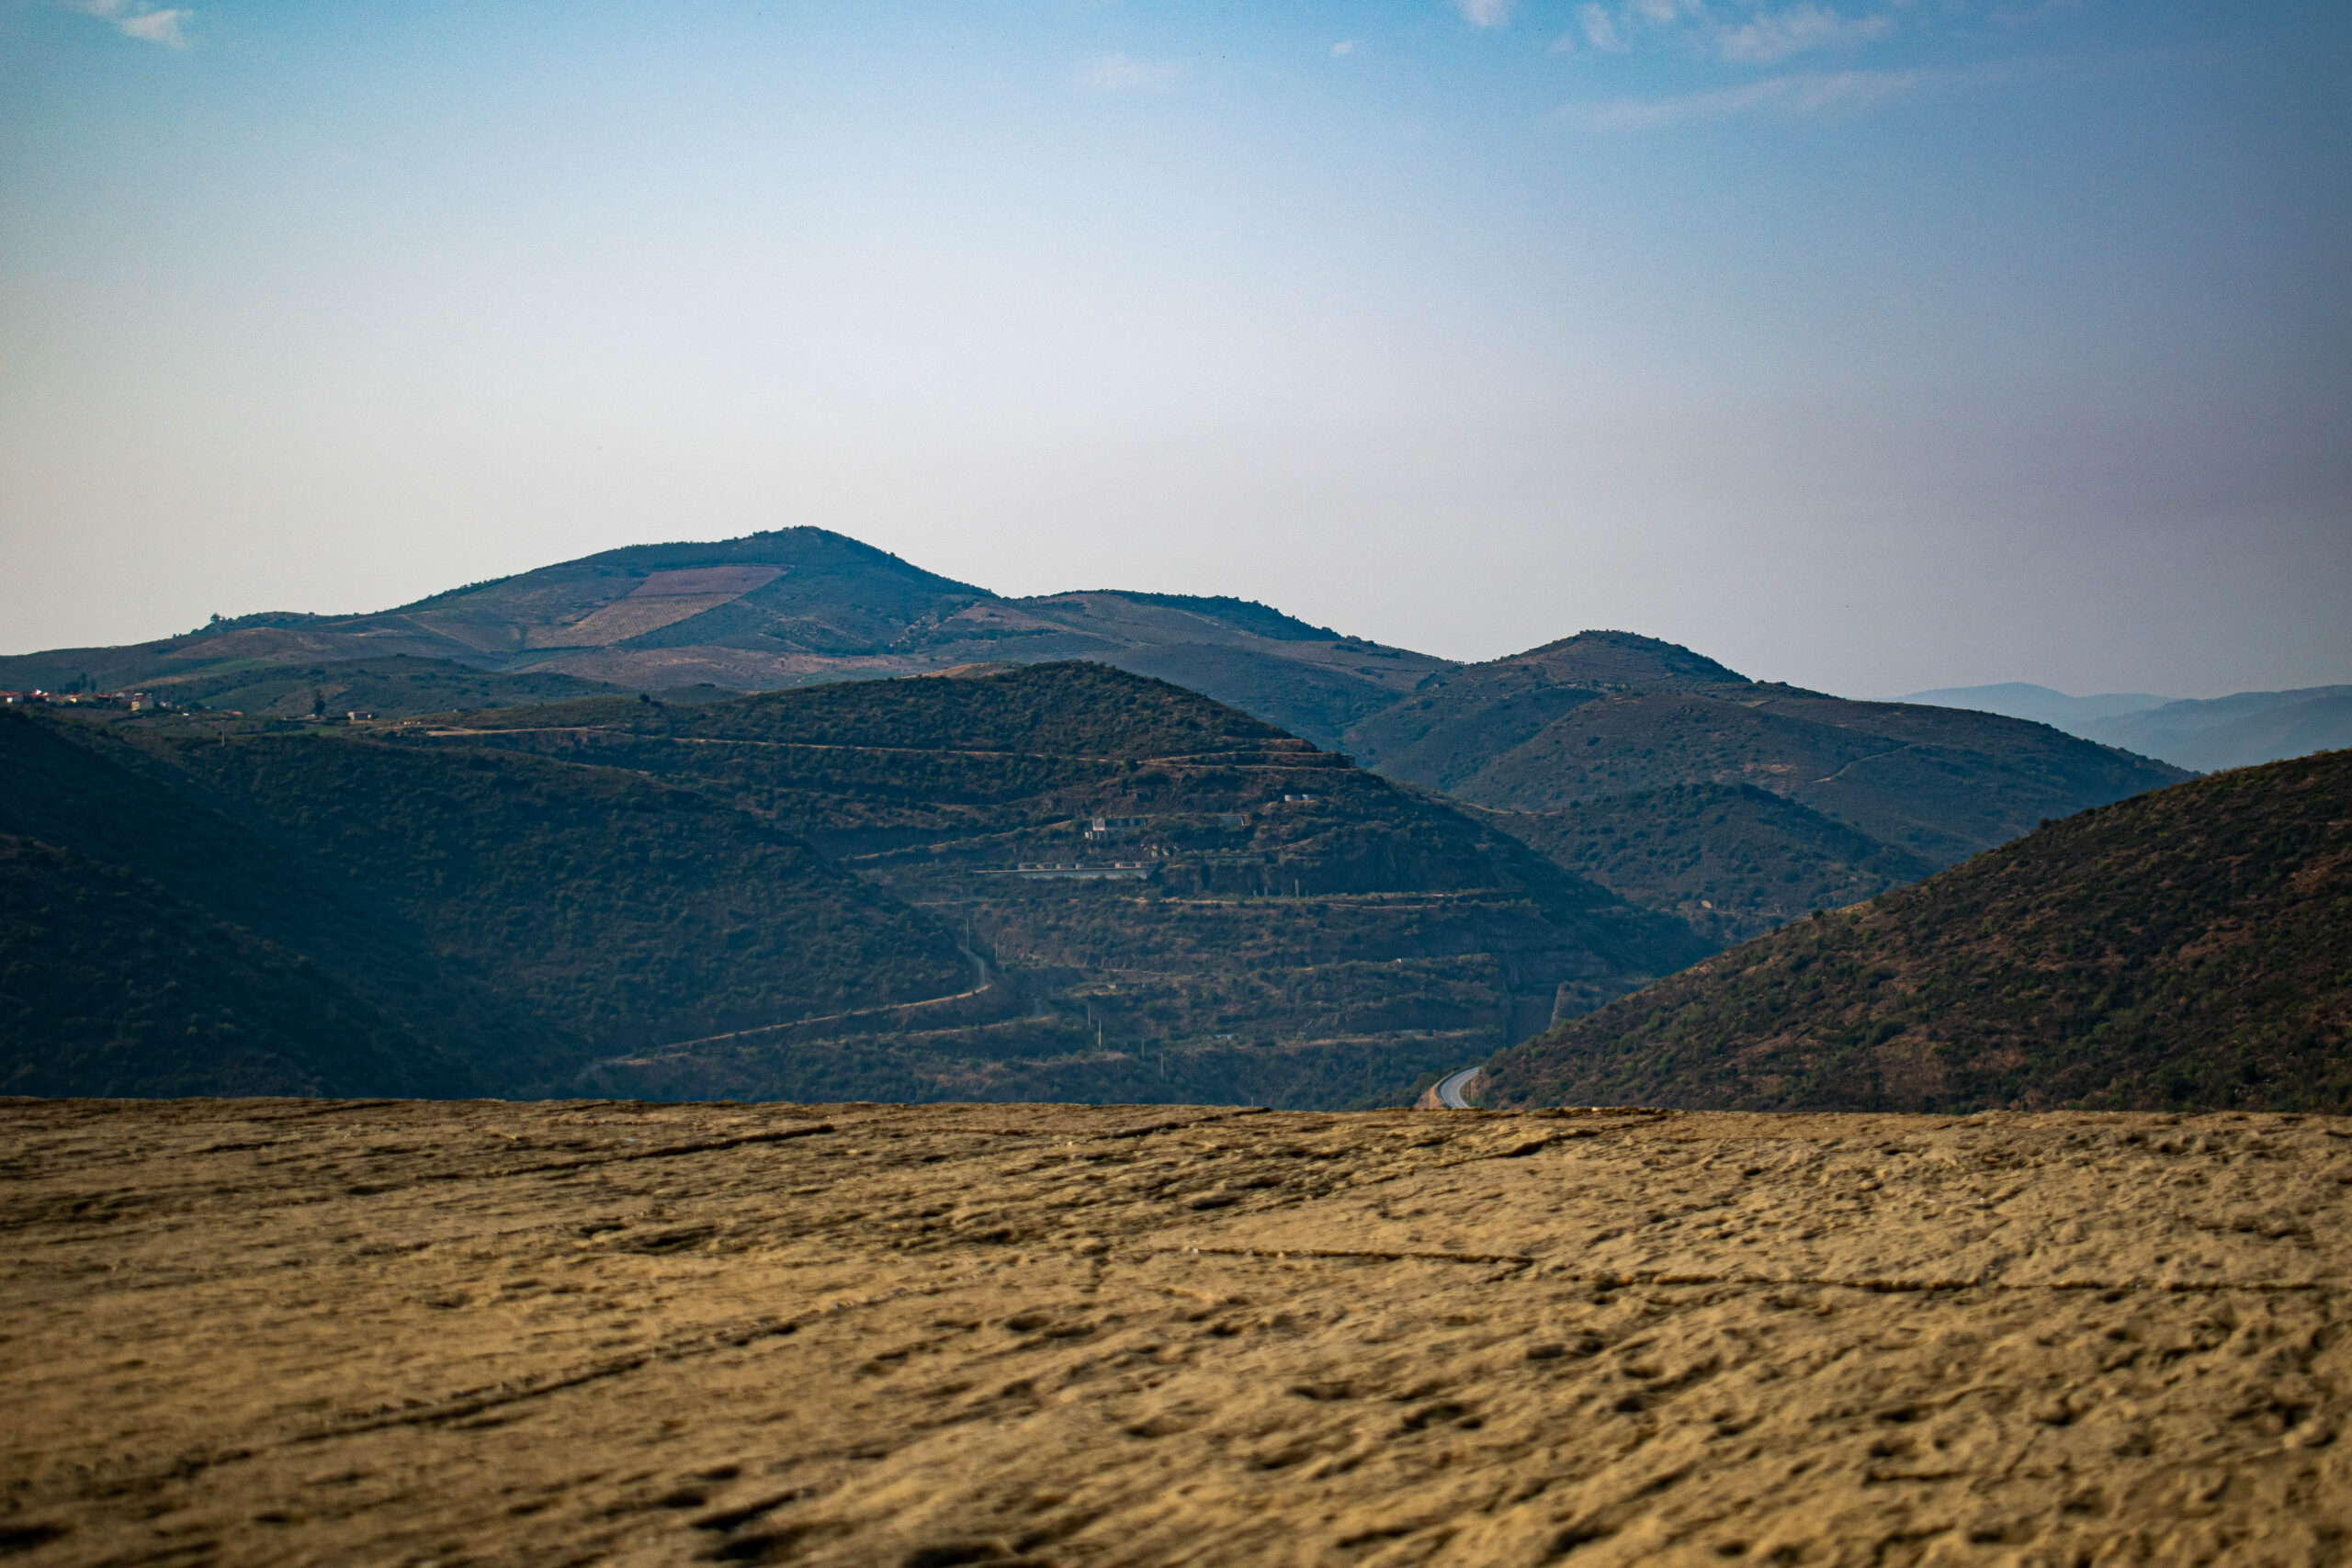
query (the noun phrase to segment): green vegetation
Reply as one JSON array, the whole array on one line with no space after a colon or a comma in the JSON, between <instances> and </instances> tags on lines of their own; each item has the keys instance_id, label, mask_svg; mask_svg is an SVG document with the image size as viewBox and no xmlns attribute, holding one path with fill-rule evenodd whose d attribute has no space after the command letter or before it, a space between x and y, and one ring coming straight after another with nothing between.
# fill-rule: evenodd
<instances>
[{"instance_id":1,"label":"green vegetation","mask_svg":"<svg viewBox=\"0 0 2352 1568\"><path fill-rule=\"evenodd\" d=\"M2215 1108L2352 1111L2352 752L2340 751L2213 776L2082 813L1853 911L1818 916L1724 953L1495 1058L1485 1096L1493 1104L1628 1103L1746 1109Z\"/></svg>"},{"instance_id":2,"label":"green vegetation","mask_svg":"<svg viewBox=\"0 0 2352 1568\"><path fill-rule=\"evenodd\" d=\"M618 690L604 683L552 673L498 674L444 660L398 657L306 664L243 661L214 667L161 687L174 702L274 718L300 719L319 713L339 719L354 709L388 720L465 708L483 708L575 699Z\"/></svg>"},{"instance_id":3,"label":"green vegetation","mask_svg":"<svg viewBox=\"0 0 2352 1568\"><path fill-rule=\"evenodd\" d=\"M1444 801L1403 789L1192 692L1087 661L960 679L865 682L694 703L601 697L384 727L249 725L224 734L202 724L31 716L0 722L13 767L0 786L0 827L150 880L225 927L304 959L435 1051L445 1047L499 1091L888 1098L1247 1099L1326 1107L1380 1096L1643 984L1705 951L1680 923L1634 908ZM1119 875L1040 878L1019 868L1050 863ZM37 961L23 931L7 951Z\"/></svg>"},{"instance_id":4,"label":"green vegetation","mask_svg":"<svg viewBox=\"0 0 2352 1568\"><path fill-rule=\"evenodd\" d=\"M1346 744L1367 766L1493 808L1543 812L1678 784L1754 784L1934 865L1947 865L2030 829L2037 822L2188 778L2183 771L2067 736L2045 726L1967 710L1856 702L1744 679L1685 649L1622 633L1589 633L1535 651L1434 677L1408 701L1351 730Z\"/></svg>"},{"instance_id":5,"label":"green vegetation","mask_svg":"<svg viewBox=\"0 0 2352 1568\"><path fill-rule=\"evenodd\" d=\"M0 778L0 829L119 869L284 954L302 956L434 1055L510 1091L557 1091L627 1059L647 1081L794 1093L820 1057L856 1081L927 1096L1066 1083L1074 1098L1159 1081L1172 1097L1252 1083L1301 1106L1379 1098L1415 1076L1514 1042L1815 908L1838 908L2014 839L2037 823L2180 780L2181 771L2024 722L1965 710L1854 702L1750 680L1688 649L1624 632L1592 632L1467 668L1341 636L1241 598L1098 591L1007 600L820 528L793 528L727 541L633 547L464 588L375 615L253 615L149 645L0 658L0 685L147 690L246 717L150 714L17 725L17 775ZM1046 1054L975 1075L955 1053L1019 1039ZM949 1024L889 1010L971 989L983 994ZM1018 869L1052 863L1120 873L1104 880L1035 880ZM1232 1054L1291 1066L1253 1079ZM839 1015L827 1046L801 1024ZM1060 1028L1096 1035L1073 1055Z\"/></svg>"},{"instance_id":6,"label":"green vegetation","mask_svg":"<svg viewBox=\"0 0 2352 1568\"><path fill-rule=\"evenodd\" d=\"M128 872L21 838L0 837L0 1094L153 1097L212 1094L274 1095L457 1096L479 1091L472 1074L435 1054L409 1030L368 1005L306 959L220 919Z\"/></svg>"},{"instance_id":7,"label":"green vegetation","mask_svg":"<svg viewBox=\"0 0 2352 1568\"><path fill-rule=\"evenodd\" d=\"M612 1051L802 1016L938 995L968 985L971 968L945 931L767 823L695 791L672 788L634 774L469 748L439 753L330 732L174 737L122 727L14 717L0 724L8 768L0 787L0 829L130 870L219 920L306 959L416 1034L508 1093L545 1085ZM41 963L40 933L14 927L0 935L11 962ZM369 1092L331 1078L334 1092Z\"/></svg>"},{"instance_id":8,"label":"green vegetation","mask_svg":"<svg viewBox=\"0 0 2352 1568\"><path fill-rule=\"evenodd\" d=\"M1747 784L1684 784L1602 797L1554 811L1493 813L1493 824L1635 905L1676 915L1718 947L1747 940L1816 909L1843 908L1932 873L1934 864L1772 793Z\"/></svg>"}]
</instances>

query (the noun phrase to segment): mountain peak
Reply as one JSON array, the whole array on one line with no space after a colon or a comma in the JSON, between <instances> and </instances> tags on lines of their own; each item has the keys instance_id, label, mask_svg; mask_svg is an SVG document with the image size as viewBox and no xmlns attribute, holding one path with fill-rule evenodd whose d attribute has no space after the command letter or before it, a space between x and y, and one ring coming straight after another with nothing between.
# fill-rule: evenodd
<instances>
[{"instance_id":1,"label":"mountain peak","mask_svg":"<svg viewBox=\"0 0 2352 1568\"><path fill-rule=\"evenodd\" d=\"M1752 683L1747 677L1687 648L1659 639L1618 630L1586 630L1498 662L1540 665L1554 680L1574 684L1631 687Z\"/></svg>"}]
</instances>

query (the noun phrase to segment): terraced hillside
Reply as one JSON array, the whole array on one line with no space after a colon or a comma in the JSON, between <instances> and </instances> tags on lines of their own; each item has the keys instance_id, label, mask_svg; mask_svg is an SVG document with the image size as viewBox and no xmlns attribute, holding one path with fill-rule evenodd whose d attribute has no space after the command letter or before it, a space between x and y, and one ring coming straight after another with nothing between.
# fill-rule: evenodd
<instances>
[{"instance_id":1,"label":"terraced hillside","mask_svg":"<svg viewBox=\"0 0 2352 1568\"><path fill-rule=\"evenodd\" d=\"M1227 1098L1325 1106L1392 1092L1424 1072L1476 1057L1688 962L1704 949L1679 924L1634 908L1484 825L1190 691L1077 661L946 679L853 682L693 704L609 697L394 725L321 727L143 716L113 724L17 716L0 733L29 763L0 785L0 829L112 866L301 956L504 1092L620 1091L662 1096L1145 1100ZM19 931L9 953L37 962L38 940ZM43 1048L37 1030L11 1043L22 1057Z\"/></svg>"},{"instance_id":2,"label":"terraced hillside","mask_svg":"<svg viewBox=\"0 0 2352 1568\"><path fill-rule=\"evenodd\" d=\"M605 1064L595 1085L664 1097L806 1095L821 1087L878 1098L1157 1100L1183 1094L1289 1103L1345 1103L1478 1055L1688 962L1704 948L1676 923L1635 909L1445 804L1411 794L1194 693L1090 663L1064 663L960 679L841 684L696 705L603 701L480 715L409 745L511 750L629 770L729 801L805 839L888 893L958 930L988 965L989 991L945 1018L895 1014L672 1046Z\"/></svg>"},{"instance_id":3,"label":"terraced hillside","mask_svg":"<svg viewBox=\"0 0 2352 1568\"><path fill-rule=\"evenodd\" d=\"M1785 927L1499 1055L1487 1068L1485 1094L1494 1104L1635 1103L1743 1109L2247 1108L2342 1110L2352 1106L2352 750L2218 774L2080 814L1923 882L1846 911Z\"/></svg>"},{"instance_id":4,"label":"terraced hillside","mask_svg":"<svg viewBox=\"0 0 2352 1568\"><path fill-rule=\"evenodd\" d=\"M1944 707L1861 703L1753 681L1695 651L1624 632L1586 632L1508 659L1467 666L1349 637L1242 598L1099 590L1008 599L820 528L792 528L726 541L632 547L464 588L374 615L254 615L134 648L56 650L0 660L0 686L148 691L169 701L290 720L362 711L380 718L643 693L684 702L876 677L1087 660L1192 689L1397 781L1449 793L1498 814L1488 820L1655 912L1675 915L1703 942L1719 946L1821 906L1846 902L2016 837L2037 822L2188 776L2180 770L2019 720Z\"/></svg>"}]
</instances>

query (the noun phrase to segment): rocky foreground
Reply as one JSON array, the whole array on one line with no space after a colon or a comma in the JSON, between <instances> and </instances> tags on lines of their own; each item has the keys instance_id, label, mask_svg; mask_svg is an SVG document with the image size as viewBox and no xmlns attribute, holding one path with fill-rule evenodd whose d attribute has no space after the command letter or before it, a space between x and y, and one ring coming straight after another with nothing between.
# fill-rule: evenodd
<instances>
[{"instance_id":1,"label":"rocky foreground","mask_svg":"<svg viewBox=\"0 0 2352 1568\"><path fill-rule=\"evenodd\" d=\"M1296 1114L1136 1107L0 1101L1 1551L30 1562L1109 1564L2165 1562L2338 1562L2352 1537L2352 1348L2344 1322L2352 1257L2352 1122L2278 1115L1921 1117L1599 1112Z\"/></svg>"}]
</instances>

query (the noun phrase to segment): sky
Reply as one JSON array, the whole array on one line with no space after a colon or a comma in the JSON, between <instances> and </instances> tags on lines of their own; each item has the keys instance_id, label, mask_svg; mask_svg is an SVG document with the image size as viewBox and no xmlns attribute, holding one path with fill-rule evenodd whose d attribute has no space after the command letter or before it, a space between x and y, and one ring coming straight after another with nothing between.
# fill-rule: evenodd
<instances>
[{"instance_id":1,"label":"sky","mask_svg":"<svg viewBox=\"0 0 2352 1568\"><path fill-rule=\"evenodd\" d=\"M1459 659L1493 658L1592 626L1670 637L1751 674L1864 697L1999 681L2196 697L2352 680L2352 6L2153 0L1395 0L1392 4L817 3L0 0L0 652L141 640L252 610L360 611L616 546L813 523L1005 594L1111 587L1253 597L1340 630Z\"/></svg>"}]
</instances>

